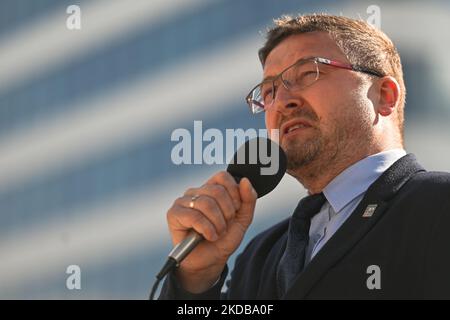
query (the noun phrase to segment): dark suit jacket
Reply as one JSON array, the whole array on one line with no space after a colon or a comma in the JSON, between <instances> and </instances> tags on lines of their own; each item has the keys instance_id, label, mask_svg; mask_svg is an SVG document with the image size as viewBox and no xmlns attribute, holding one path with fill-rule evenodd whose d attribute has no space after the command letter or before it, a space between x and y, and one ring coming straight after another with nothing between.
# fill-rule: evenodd
<instances>
[{"instance_id":1,"label":"dark suit jacket","mask_svg":"<svg viewBox=\"0 0 450 320\"><path fill-rule=\"evenodd\" d=\"M450 298L450 173L426 172L417 162L413 154L408 154L396 162L369 187L363 199L353 213L293 282L292 286L284 296L277 296L276 269L285 248L289 219L283 221L256 236L248 245L237 259L226 293L221 296L220 291L227 273L226 267L218 284L205 293L196 295L188 293L179 287L173 274L168 275L159 299L342 299L407 299ZM368 205L378 205L371 217L362 217ZM366 285L375 282L374 277L378 277L380 289ZM379 266L379 272L373 270L368 266Z\"/></svg>"}]
</instances>

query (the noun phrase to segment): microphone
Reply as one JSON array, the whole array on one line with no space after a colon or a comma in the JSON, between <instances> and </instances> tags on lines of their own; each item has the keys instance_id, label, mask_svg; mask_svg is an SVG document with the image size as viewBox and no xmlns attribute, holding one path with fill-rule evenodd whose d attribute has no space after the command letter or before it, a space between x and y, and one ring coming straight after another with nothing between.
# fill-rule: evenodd
<instances>
[{"instance_id":1,"label":"microphone","mask_svg":"<svg viewBox=\"0 0 450 320\"><path fill-rule=\"evenodd\" d=\"M287 159L285 154L278 144L268 138L258 137L253 139L249 140L240 147L227 167L227 171L233 176L237 183L244 177L248 178L256 192L259 198L271 192L279 183L286 172L287 164ZM178 266L186 257L204 238L194 230L191 230L185 239L173 248L173 250L169 253L167 261L156 277L157 281L156 286L162 278L174 268ZM154 285L151 296L151 300L156 290Z\"/></svg>"}]
</instances>

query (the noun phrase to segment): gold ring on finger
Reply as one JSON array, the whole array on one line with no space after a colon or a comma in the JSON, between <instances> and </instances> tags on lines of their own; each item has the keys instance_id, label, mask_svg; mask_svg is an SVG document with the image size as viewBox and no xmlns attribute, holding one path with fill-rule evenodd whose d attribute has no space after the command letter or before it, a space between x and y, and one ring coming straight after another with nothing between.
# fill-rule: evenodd
<instances>
[{"instance_id":1,"label":"gold ring on finger","mask_svg":"<svg viewBox=\"0 0 450 320\"><path fill-rule=\"evenodd\" d=\"M196 195L192 196L190 201L189 203L189 207L193 209L195 205L195 201L199 198L199 195Z\"/></svg>"}]
</instances>

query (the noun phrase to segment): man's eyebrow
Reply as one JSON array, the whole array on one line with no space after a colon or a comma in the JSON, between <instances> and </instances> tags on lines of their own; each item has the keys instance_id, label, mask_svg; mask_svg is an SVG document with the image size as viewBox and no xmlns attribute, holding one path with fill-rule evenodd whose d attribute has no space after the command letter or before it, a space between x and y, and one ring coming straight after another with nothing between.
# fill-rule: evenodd
<instances>
[{"instance_id":1,"label":"man's eyebrow","mask_svg":"<svg viewBox=\"0 0 450 320\"><path fill-rule=\"evenodd\" d=\"M272 80L275 78L276 78L277 75L273 76L268 76L264 78L263 78L262 82L264 82Z\"/></svg>"},{"instance_id":2,"label":"man's eyebrow","mask_svg":"<svg viewBox=\"0 0 450 320\"><path fill-rule=\"evenodd\" d=\"M262 82L268 81L269 80L273 80L275 78L282 72L288 68L295 64L301 60L306 60L315 58L317 56L310 55L308 56L302 57L298 59L293 63L284 69L279 73L275 75L271 76L267 76L263 78Z\"/></svg>"}]
</instances>

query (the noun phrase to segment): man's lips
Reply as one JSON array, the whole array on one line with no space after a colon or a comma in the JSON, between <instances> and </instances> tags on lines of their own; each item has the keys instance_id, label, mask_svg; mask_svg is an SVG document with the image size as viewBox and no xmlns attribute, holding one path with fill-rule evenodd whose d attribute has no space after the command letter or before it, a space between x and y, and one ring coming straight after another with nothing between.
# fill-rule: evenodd
<instances>
[{"instance_id":1,"label":"man's lips","mask_svg":"<svg viewBox=\"0 0 450 320\"><path fill-rule=\"evenodd\" d=\"M281 127L281 137L299 129L304 129L312 127L312 125L308 122L302 119L294 119L284 123Z\"/></svg>"}]
</instances>

